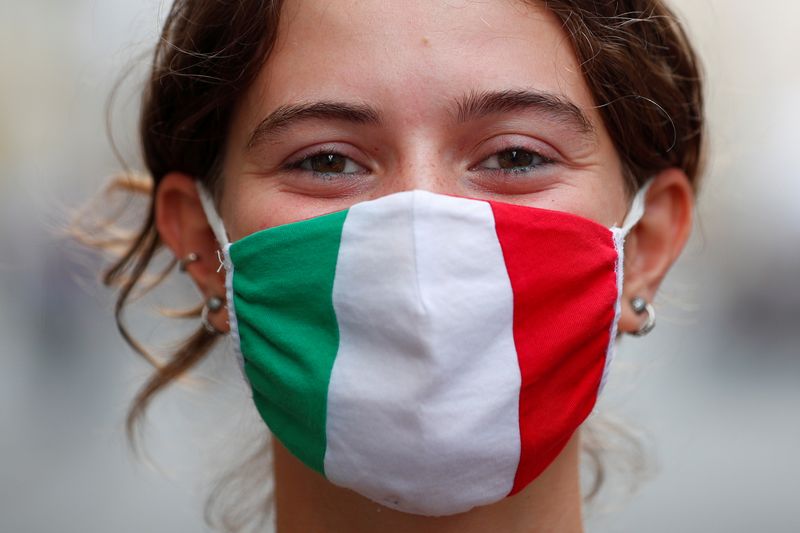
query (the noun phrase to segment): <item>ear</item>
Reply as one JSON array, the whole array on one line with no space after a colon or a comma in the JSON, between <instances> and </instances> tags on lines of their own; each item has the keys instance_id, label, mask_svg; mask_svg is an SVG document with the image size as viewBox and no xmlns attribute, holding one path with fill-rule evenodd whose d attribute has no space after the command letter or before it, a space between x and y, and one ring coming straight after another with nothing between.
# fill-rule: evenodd
<instances>
[{"instance_id":1,"label":"ear","mask_svg":"<svg viewBox=\"0 0 800 533\"><path fill-rule=\"evenodd\" d=\"M644 215L628 236L625 243L624 282L622 301L622 311L619 324L619 332L633 332L639 329L646 318L635 314L630 301L635 297L642 297L652 304L660 285L668 271L679 256L687 241L692 228L694 201L693 189L685 173L678 168L669 168L656 175L646 194Z\"/></svg>"},{"instance_id":2,"label":"ear","mask_svg":"<svg viewBox=\"0 0 800 533\"><path fill-rule=\"evenodd\" d=\"M155 199L156 227L162 240L172 251L179 260L191 253L197 254L198 260L187 264L187 271L206 300L213 295L225 299L224 271L218 271L220 263L217 254L219 246L204 213L194 179L186 174L174 172L164 176L158 186ZM229 331L225 311L211 312L207 318L219 331Z\"/></svg>"}]
</instances>

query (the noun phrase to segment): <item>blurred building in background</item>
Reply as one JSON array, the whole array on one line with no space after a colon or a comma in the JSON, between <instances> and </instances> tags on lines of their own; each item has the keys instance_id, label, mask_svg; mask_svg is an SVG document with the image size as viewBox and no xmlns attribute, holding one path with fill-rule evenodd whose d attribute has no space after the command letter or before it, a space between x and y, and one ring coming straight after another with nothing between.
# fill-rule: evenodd
<instances>
[{"instance_id":1,"label":"blurred building in background","mask_svg":"<svg viewBox=\"0 0 800 533\"><path fill-rule=\"evenodd\" d=\"M131 70L114 106L113 130L123 157L137 167L136 125L137 97L150 48L169 5L155 0L38 0L27 2L0 1L0 428L0 532L205 532L201 506L214 474L230 464L256 419L229 352L223 349L191 380L158 399L151 410L146 447L153 464L134 459L127 450L123 432L124 410L150 370L121 340L113 320L112 296L95 282L101 259L78 249L58 234L71 213L121 168L106 137L105 102L119 76ZM649 460L640 490L630 497L621 488L626 475L611 476L605 495L588 513L590 532L800 532L800 418L794 408L800 405L800 165L795 151L800 143L800 36L795 27L800 4L769 0L755 6L743 0L674 0L701 54L706 68L711 155L693 240L667 281L659 302L659 326L647 339L625 339L599 412L612 412L634 428ZM200 301L187 282L177 280L162 300L146 299L130 319L136 332L157 351L194 324L158 318L157 305L189 305Z\"/></svg>"}]
</instances>

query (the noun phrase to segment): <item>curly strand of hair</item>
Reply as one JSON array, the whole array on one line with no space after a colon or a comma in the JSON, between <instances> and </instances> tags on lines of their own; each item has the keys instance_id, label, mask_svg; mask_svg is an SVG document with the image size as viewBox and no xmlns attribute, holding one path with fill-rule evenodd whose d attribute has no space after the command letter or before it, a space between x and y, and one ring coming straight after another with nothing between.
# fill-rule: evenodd
<instances>
[{"instance_id":1,"label":"curly strand of hair","mask_svg":"<svg viewBox=\"0 0 800 533\"><path fill-rule=\"evenodd\" d=\"M117 327L124 340L141 356L153 366L158 367L159 363L133 336L124 322L123 315L129 296L146 270L150 260L161 245L160 239L154 226L154 216L151 211L145 224L145 229L138 234L129 248L118 261L114 263L103 273L102 280L106 286L119 287L119 292L114 308L114 315Z\"/></svg>"},{"instance_id":2,"label":"curly strand of hair","mask_svg":"<svg viewBox=\"0 0 800 533\"><path fill-rule=\"evenodd\" d=\"M200 317L204 304L202 304L186 309L159 308L159 313L163 316L170 318L187 319Z\"/></svg>"},{"instance_id":3,"label":"curly strand of hair","mask_svg":"<svg viewBox=\"0 0 800 533\"><path fill-rule=\"evenodd\" d=\"M237 455L245 458L235 467L230 469L216 479L215 487L207 497L204 510L204 521L214 529L231 533L238 533L249 528L253 531L263 531L274 511L274 488L272 484L264 482L264 476L253 474L270 472L272 457L272 440L266 430L261 437L247 444L247 448Z\"/></svg>"},{"instance_id":4,"label":"curly strand of hair","mask_svg":"<svg viewBox=\"0 0 800 533\"><path fill-rule=\"evenodd\" d=\"M137 393L132 402L126 418L126 433L134 451L137 451L136 431L153 397L182 375L194 367L208 352L216 341L216 337L208 332L204 328L200 328L173 353L170 360L165 363L156 358L134 336L124 321L124 312L129 302L136 297L140 297L159 285L174 269L177 262L175 258L147 285L136 290L144 278L148 266L153 258L163 245L155 227L154 213L152 206L142 230L135 238L126 252L104 272L102 279L107 286L117 286L119 290L114 309L114 314L117 327L126 343L139 355L155 368L155 371ZM192 309L183 313L187 316L192 316L198 310Z\"/></svg>"},{"instance_id":5,"label":"curly strand of hair","mask_svg":"<svg viewBox=\"0 0 800 533\"><path fill-rule=\"evenodd\" d=\"M113 309L116 325L125 342L141 357L156 370L137 393L128 410L125 426L129 444L137 452L136 431L152 398L172 382L195 366L207 353L215 342L215 337L202 328L185 340L166 363L154 356L134 335L125 322L124 315L129 304L159 286L175 269L177 258L171 258L165 267L151 277L147 277L147 269L163 246L155 226L152 179L127 174L114 179L94 201L103 200L103 206L112 213L103 217L99 216L94 204L90 203L76 214L69 229L70 234L81 243L114 254L115 258L100 276L103 285L119 288ZM147 217L139 230L133 234L123 233L115 223L130 206L130 201L134 196L150 196ZM186 310L159 310L163 315L181 318L199 317L201 306L195 306ZM116 193L126 193L123 203L111 201Z\"/></svg>"},{"instance_id":6,"label":"curly strand of hair","mask_svg":"<svg viewBox=\"0 0 800 533\"><path fill-rule=\"evenodd\" d=\"M165 364L158 362L154 364L156 370L139 390L133 400L128 412L125 425L127 438L134 451L137 452L137 430L153 397L191 369L200 361L201 361L216 342L217 337L201 327L192 334L173 354L170 360Z\"/></svg>"}]
</instances>

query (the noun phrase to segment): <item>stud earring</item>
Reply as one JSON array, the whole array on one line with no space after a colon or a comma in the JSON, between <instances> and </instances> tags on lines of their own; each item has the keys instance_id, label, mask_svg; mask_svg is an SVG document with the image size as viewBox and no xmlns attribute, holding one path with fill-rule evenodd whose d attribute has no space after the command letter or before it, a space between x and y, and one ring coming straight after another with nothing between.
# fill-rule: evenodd
<instances>
[{"instance_id":1,"label":"stud earring","mask_svg":"<svg viewBox=\"0 0 800 533\"><path fill-rule=\"evenodd\" d=\"M178 265L180 272L186 272L189 264L195 262L199 260L198 254L192 252L179 260Z\"/></svg>"},{"instance_id":2,"label":"stud earring","mask_svg":"<svg viewBox=\"0 0 800 533\"><path fill-rule=\"evenodd\" d=\"M631 332L631 335L638 336L643 336L647 334L655 327L656 318L654 306L643 298L638 296L631 299L630 303L634 312L638 315L646 314L647 316L645 320L637 331Z\"/></svg>"},{"instance_id":3,"label":"stud earring","mask_svg":"<svg viewBox=\"0 0 800 533\"><path fill-rule=\"evenodd\" d=\"M224 332L218 329L212 324L209 322L208 317L209 312L214 313L219 311L223 307L224 303L220 297L216 296L211 296L206 301L201 312L201 322L205 330L209 333L216 335L223 334Z\"/></svg>"}]
</instances>

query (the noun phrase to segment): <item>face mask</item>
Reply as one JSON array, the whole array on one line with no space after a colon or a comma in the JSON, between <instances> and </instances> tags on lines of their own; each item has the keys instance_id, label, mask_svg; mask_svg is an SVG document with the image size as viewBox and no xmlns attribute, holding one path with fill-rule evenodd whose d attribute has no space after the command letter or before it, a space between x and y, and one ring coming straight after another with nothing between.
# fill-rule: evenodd
<instances>
[{"instance_id":1,"label":"face mask","mask_svg":"<svg viewBox=\"0 0 800 533\"><path fill-rule=\"evenodd\" d=\"M259 231L230 244L208 193L199 187L206 214L223 250L231 336L259 413L279 441L302 462L331 481L390 508L421 515L450 515L497 501L521 491L553 461L591 411L608 374L620 312L624 236L643 214L644 189L638 193L623 226L608 228L590 220L564 212L436 194L415 189L352 205L349 209Z\"/></svg>"}]
</instances>

